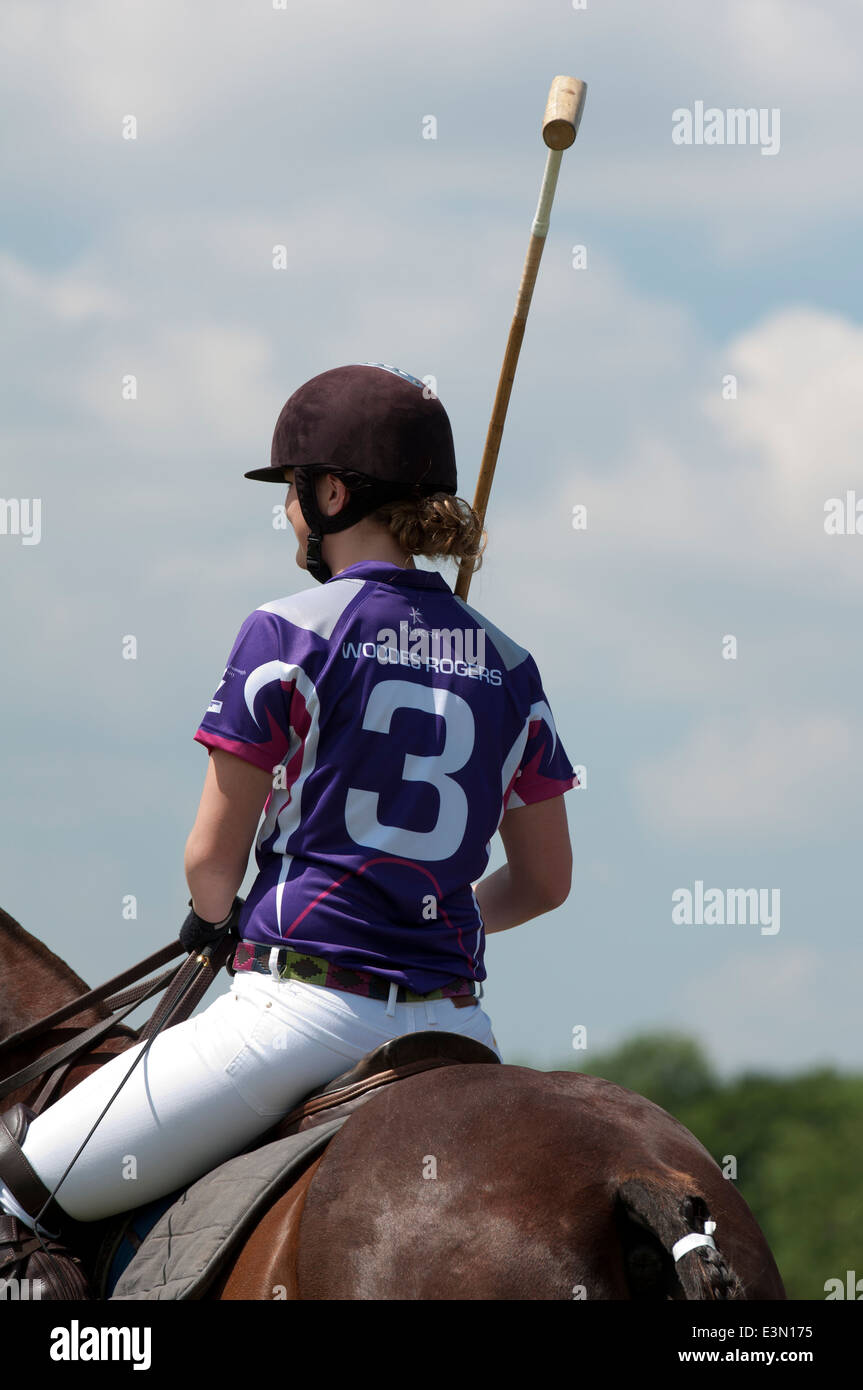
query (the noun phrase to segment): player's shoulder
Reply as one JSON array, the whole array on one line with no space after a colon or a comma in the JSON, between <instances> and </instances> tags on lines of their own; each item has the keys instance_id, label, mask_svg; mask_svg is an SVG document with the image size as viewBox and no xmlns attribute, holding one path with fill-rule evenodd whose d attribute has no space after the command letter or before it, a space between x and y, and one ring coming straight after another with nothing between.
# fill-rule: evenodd
<instances>
[{"instance_id":1,"label":"player's shoulder","mask_svg":"<svg viewBox=\"0 0 863 1390\"><path fill-rule=\"evenodd\" d=\"M517 642L489 619L458 596L454 594L454 600L469 616L477 625L483 628L498 654L500 660L506 670L526 675L530 674L535 667L535 663L528 649Z\"/></svg>"},{"instance_id":2,"label":"player's shoulder","mask_svg":"<svg viewBox=\"0 0 863 1390\"><path fill-rule=\"evenodd\" d=\"M323 585L271 600L259 606L247 621L255 619L257 615L269 614L293 627L326 639L330 638L345 611L358 595L363 586L363 579L349 578L337 578Z\"/></svg>"}]
</instances>

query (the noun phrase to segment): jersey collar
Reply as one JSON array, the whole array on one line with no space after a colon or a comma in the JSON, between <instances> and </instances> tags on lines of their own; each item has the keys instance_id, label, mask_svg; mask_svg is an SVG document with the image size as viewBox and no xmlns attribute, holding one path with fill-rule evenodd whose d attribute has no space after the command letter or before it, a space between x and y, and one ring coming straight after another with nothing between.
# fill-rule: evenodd
<instances>
[{"instance_id":1,"label":"jersey collar","mask_svg":"<svg viewBox=\"0 0 863 1390\"><path fill-rule=\"evenodd\" d=\"M354 578L368 581L387 583L399 588L430 589L452 592L449 586L437 570L406 569L391 562L375 560L357 563L348 567L326 582L333 583L344 578Z\"/></svg>"}]
</instances>

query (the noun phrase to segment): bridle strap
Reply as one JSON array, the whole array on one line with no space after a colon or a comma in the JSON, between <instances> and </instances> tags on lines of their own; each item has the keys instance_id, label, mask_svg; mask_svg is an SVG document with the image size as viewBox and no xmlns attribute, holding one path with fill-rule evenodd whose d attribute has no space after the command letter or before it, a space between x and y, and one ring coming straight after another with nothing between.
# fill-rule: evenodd
<instances>
[{"instance_id":1,"label":"bridle strap","mask_svg":"<svg viewBox=\"0 0 863 1390\"><path fill-rule=\"evenodd\" d=\"M227 932L226 938L215 946L211 953L191 954L176 968L111 999L113 1013L0 1082L0 1100L37 1077L71 1060L91 1047L99 1039L117 1028L121 1021L144 1001L169 984L168 992L151 1017L138 1033L137 1041L152 1037L163 1026L185 1020L192 1012L218 971L234 951L236 940ZM55 1023L60 1015L65 1019L82 1011L82 1001L97 996L101 999L120 982L137 976L145 970L183 950L179 943L174 943L135 967L28 1028L12 1035L0 1047L39 1035ZM43 1108L59 1081L52 1078L39 1095L37 1106ZM204 961L210 966L209 971L202 968Z\"/></svg>"},{"instance_id":2,"label":"bridle strap","mask_svg":"<svg viewBox=\"0 0 863 1390\"><path fill-rule=\"evenodd\" d=\"M139 1001L145 998L152 982L145 982L115 999L109 997L123 988L182 953L183 947L175 941L105 983L77 997L49 1015L0 1041L0 1056L5 1052L15 1049L53 1027L84 1011L93 1004L106 1001L111 1009L121 1008L134 994ZM164 973L158 980L167 982L176 971L172 970Z\"/></svg>"}]
</instances>

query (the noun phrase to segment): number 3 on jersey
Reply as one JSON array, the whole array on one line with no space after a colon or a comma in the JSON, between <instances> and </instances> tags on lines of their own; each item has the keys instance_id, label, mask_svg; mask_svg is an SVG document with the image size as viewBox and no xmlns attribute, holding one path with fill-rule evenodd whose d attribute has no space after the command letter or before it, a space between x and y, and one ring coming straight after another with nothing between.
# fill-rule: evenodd
<instances>
[{"instance_id":1,"label":"number 3 on jersey","mask_svg":"<svg viewBox=\"0 0 863 1390\"><path fill-rule=\"evenodd\" d=\"M467 826L468 802L464 791L451 775L466 766L474 747L475 723L471 708L463 698L445 689L422 686L403 680L394 679L380 682L372 689L363 718L363 729L380 733L389 733L393 714L398 708L411 708L439 716L444 720L444 745L440 754L428 756L405 754L400 780L430 784L439 794L438 816L434 827L426 832L381 823L378 818L380 793L352 787L348 789L345 808L345 822L348 833L355 842L409 859L432 861L448 859L459 849Z\"/></svg>"}]
</instances>

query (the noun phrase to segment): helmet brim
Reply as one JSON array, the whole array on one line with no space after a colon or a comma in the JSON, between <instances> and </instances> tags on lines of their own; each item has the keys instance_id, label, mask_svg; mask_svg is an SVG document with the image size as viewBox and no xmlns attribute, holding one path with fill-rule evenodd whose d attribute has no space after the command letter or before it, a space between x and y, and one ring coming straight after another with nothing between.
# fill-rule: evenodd
<instances>
[{"instance_id":1,"label":"helmet brim","mask_svg":"<svg viewBox=\"0 0 863 1390\"><path fill-rule=\"evenodd\" d=\"M285 467L275 467L271 466L250 471L245 473L244 477L248 479L274 483L280 483L287 487L287 483L284 477Z\"/></svg>"}]
</instances>

